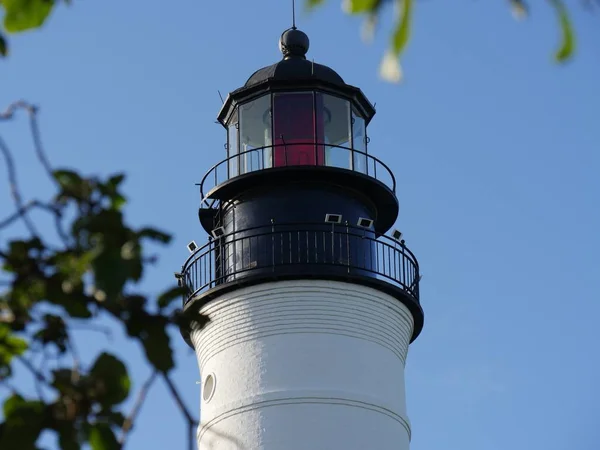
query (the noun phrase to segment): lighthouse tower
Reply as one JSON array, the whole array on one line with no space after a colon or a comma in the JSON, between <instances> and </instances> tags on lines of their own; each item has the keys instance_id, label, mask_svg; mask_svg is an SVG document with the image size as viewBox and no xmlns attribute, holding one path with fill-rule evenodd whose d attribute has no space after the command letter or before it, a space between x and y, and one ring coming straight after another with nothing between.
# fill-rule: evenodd
<instances>
[{"instance_id":1,"label":"lighthouse tower","mask_svg":"<svg viewBox=\"0 0 600 450\"><path fill-rule=\"evenodd\" d=\"M408 450L411 430L405 403L404 371L409 343L419 335L423 325L423 312L419 303L419 270L417 260L394 227L399 210L394 173L368 147L367 127L376 111L360 89L347 84L333 69L306 59L309 43L307 35L294 27L284 32L279 41L283 60L255 72L242 87L229 94L217 118L228 134L223 160L212 167L201 180L199 219L210 238L205 246L190 245L192 253L177 276L188 292L184 297L184 313L190 321L181 334L196 351L201 377L201 411L197 437L200 450Z\"/></svg>"}]
</instances>

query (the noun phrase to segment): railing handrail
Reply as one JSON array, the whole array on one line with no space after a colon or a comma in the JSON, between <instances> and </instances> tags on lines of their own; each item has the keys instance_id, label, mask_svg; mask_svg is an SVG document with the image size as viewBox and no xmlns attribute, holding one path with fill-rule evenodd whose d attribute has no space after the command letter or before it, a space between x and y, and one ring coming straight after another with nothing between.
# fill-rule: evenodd
<instances>
[{"instance_id":1,"label":"railing handrail","mask_svg":"<svg viewBox=\"0 0 600 450\"><path fill-rule=\"evenodd\" d=\"M234 237L236 234L245 233L255 230L266 228L271 228L266 232L254 234L250 236L242 236L242 238L265 236L280 232L293 231L298 231L302 232L309 231L329 231L327 230L315 230L307 227L321 226L330 228L333 230L343 228L347 230L359 231L363 234L353 233L345 233L350 235L362 237L369 239L373 241L381 242L391 247L404 250L417 269L419 268L418 262L413 252L407 247L405 243L400 242L386 235L380 235L374 238L365 235L365 233L374 233L374 230L343 223L337 224L333 224L325 222L290 222L286 223L270 223L234 231L223 235L218 238L209 238L210 241L201 246L188 257L182 266L181 272L184 273L187 267L193 264L193 260L200 258L202 252L205 248L210 247L220 240ZM299 227L293 230L275 230L274 227ZM229 240L227 243L234 242Z\"/></svg>"},{"instance_id":2,"label":"railing handrail","mask_svg":"<svg viewBox=\"0 0 600 450\"><path fill-rule=\"evenodd\" d=\"M295 142L267 145L239 152L213 165L205 174L199 184L200 188L201 201L202 205L206 201L207 197L204 191L204 186L210 174L217 171L220 166L228 164L230 160L242 157L247 154L266 150L267 149L274 149L283 147L286 151L287 156L287 148L293 146L308 145L321 146L329 148L336 148L346 150L352 154L356 153L365 156L366 160L371 160L383 167L391 178L392 182L391 190L395 193L396 189L396 180L394 175L390 168L382 161L366 152L355 149L350 147L314 141L307 141L305 142ZM321 167L332 167L353 172L362 173L356 170L337 167L335 166L328 166L323 164L306 165L308 166ZM366 166L367 173L363 174L379 181L376 172L372 175L368 174L368 162ZM273 166L249 172L249 173L278 168ZM240 176L240 174L230 177L228 173L227 180ZM297 167L293 165L288 166L286 161L286 165L281 167ZM220 184L215 180L214 187ZM354 164L354 157L351 162Z\"/></svg>"},{"instance_id":3,"label":"railing handrail","mask_svg":"<svg viewBox=\"0 0 600 450\"><path fill-rule=\"evenodd\" d=\"M276 229L274 224L253 227L233 232L210 241L201 247L188 257L182 268L181 273L177 275L189 290L184 296L184 304L200 293L223 283L228 283L227 277L235 277L256 270L292 264L339 267L363 271L388 280L393 284L399 287L418 302L419 298L419 266L415 256L403 242L398 242L386 236L376 237L375 233L371 230L344 224L337 224L317 223L303 223L299 224L283 223ZM315 233L315 239L321 232L324 236L331 234L332 243L339 238L341 247L343 238L348 246L351 239L362 239L376 244L369 252L369 257L365 252L365 259L351 257L350 247L347 247L348 254L344 256L344 251L338 256L346 259L337 260L332 246L331 260L327 261L329 255L326 249L322 259L311 262L307 249L307 261L288 262L285 258L262 265L246 266L243 262L240 268L234 260L234 271L225 273L213 272L212 266L217 267L217 255L221 253L220 249L236 248L239 241L244 249L244 242L268 238L264 241L269 243L269 237L284 236L289 233L290 239L298 233L298 245L306 232L306 244L312 243L311 233ZM309 228L309 225L318 225L320 228ZM289 246L290 254L291 259L294 250ZM272 242L280 243L279 238ZM265 231L253 232L261 229Z\"/></svg>"}]
</instances>

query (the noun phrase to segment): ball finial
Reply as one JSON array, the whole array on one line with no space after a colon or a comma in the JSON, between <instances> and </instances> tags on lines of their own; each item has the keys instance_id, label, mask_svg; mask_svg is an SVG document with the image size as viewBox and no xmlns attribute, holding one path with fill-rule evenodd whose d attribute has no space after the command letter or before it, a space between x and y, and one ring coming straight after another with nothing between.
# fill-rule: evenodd
<instances>
[{"instance_id":1,"label":"ball finial","mask_svg":"<svg viewBox=\"0 0 600 450\"><path fill-rule=\"evenodd\" d=\"M280 38L279 45L280 50L285 58L296 57L304 58L309 48L309 38L305 33L295 28L292 28L285 31Z\"/></svg>"}]
</instances>

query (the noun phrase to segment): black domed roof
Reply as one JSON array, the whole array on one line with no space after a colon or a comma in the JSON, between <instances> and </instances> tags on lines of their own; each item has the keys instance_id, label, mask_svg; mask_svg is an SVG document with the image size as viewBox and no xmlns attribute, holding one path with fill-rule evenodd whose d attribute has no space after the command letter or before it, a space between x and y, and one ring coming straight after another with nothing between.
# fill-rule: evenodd
<instances>
[{"instance_id":1,"label":"black domed roof","mask_svg":"<svg viewBox=\"0 0 600 450\"><path fill-rule=\"evenodd\" d=\"M258 70L249 78L244 87L249 87L267 80L319 80L338 85L345 85L343 79L332 69L326 66L308 61L305 56L309 46L309 40L307 35L294 27L285 31L282 35L279 43L280 49L284 57L282 61L267 67Z\"/></svg>"},{"instance_id":2,"label":"black domed roof","mask_svg":"<svg viewBox=\"0 0 600 450\"><path fill-rule=\"evenodd\" d=\"M330 67L307 60L305 56L310 46L309 37L303 32L293 27L282 34L278 43L283 56L282 60L272 65L260 69L253 73L243 86L229 93L218 115L218 122L226 127L229 120L235 112L238 104L245 102L264 94L276 91L300 89L318 90L322 92L328 92L338 96L344 97L353 102L364 118L367 125L375 114L374 107L359 88L346 84L340 75Z\"/></svg>"},{"instance_id":3,"label":"black domed roof","mask_svg":"<svg viewBox=\"0 0 600 450\"><path fill-rule=\"evenodd\" d=\"M258 70L249 78L244 87L248 87L266 80L297 80L306 79L319 80L339 85L345 85L345 83L339 74L332 69L324 65L314 63L303 58L293 57L294 58L285 59L277 63Z\"/></svg>"}]
</instances>

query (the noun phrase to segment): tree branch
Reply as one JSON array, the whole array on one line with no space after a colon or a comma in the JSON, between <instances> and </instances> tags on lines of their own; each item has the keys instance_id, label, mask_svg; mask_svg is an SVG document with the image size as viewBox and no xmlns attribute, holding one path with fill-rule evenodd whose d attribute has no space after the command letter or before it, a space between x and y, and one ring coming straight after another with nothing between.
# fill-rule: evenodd
<instances>
[{"instance_id":1,"label":"tree branch","mask_svg":"<svg viewBox=\"0 0 600 450\"><path fill-rule=\"evenodd\" d=\"M32 374L36 381L35 385L38 396L40 400L44 400L44 395L41 382L49 387L50 384L44 375L36 369L30 361L23 357L19 355L18 359Z\"/></svg>"},{"instance_id":2,"label":"tree branch","mask_svg":"<svg viewBox=\"0 0 600 450\"><path fill-rule=\"evenodd\" d=\"M195 441L194 432L196 424L189 422L188 425L188 450L194 450L194 445Z\"/></svg>"},{"instance_id":3,"label":"tree branch","mask_svg":"<svg viewBox=\"0 0 600 450\"><path fill-rule=\"evenodd\" d=\"M12 196L18 212L32 236L39 238L39 235L29 217L26 209L23 203L17 181L15 168L13 159L10 150L4 141L0 136L0 151L4 156L6 163L9 183Z\"/></svg>"},{"instance_id":4,"label":"tree branch","mask_svg":"<svg viewBox=\"0 0 600 450\"><path fill-rule=\"evenodd\" d=\"M188 449L193 450L195 441L194 434L194 428L198 425L198 421L195 419L193 417L187 408L178 392L173 383L167 374L163 373L162 376L178 406L187 421L188 429Z\"/></svg>"},{"instance_id":5,"label":"tree branch","mask_svg":"<svg viewBox=\"0 0 600 450\"><path fill-rule=\"evenodd\" d=\"M112 331L107 327L96 325L81 324L74 322L71 318L69 325L69 329L76 331L91 331L100 333L104 334L108 341L112 341L113 339Z\"/></svg>"},{"instance_id":6,"label":"tree branch","mask_svg":"<svg viewBox=\"0 0 600 450\"><path fill-rule=\"evenodd\" d=\"M22 100L11 103L4 112L0 113L0 120L8 120L13 118L16 111L22 109L28 113L31 132L33 140L35 152L38 159L49 177L57 186L59 182L55 179L52 168L42 144L42 140L37 118L38 107ZM35 206L44 208L54 214L56 230L60 238L67 247L69 244L68 236L64 230L62 224L62 214L59 209L36 201ZM26 220L24 215L30 206L17 206L17 213L7 219L10 224L15 218L22 217ZM3 151L7 160L7 165L11 166L14 174L14 165L7 146L2 141ZM29 220L28 228L31 228L32 224ZM4 221L0 225L0 227L5 226ZM11 187L17 185L11 182Z\"/></svg>"},{"instance_id":7,"label":"tree branch","mask_svg":"<svg viewBox=\"0 0 600 450\"><path fill-rule=\"evenodd\" d=\"M13 118L15 113L19 109L23 109L31 113L36 109L34 106L23 100L19 100L12 103L8 105L7 109L3 112L0 113L0 120L8 120Z\"/></svg>"},{"instance_id":8,"label":"tree branch","mask_svg":"<svg viewBox=\"0 0 600 450\"><path fill-rule=\"evenodd\" d=\"M79 375L81 368L81 362L77 348L73 339L68 331L66 331L67 335L67 343L72 355L73 361L73 373Z\"/></svg>"},{"instance_id":9,"label":"tree branch","mask_svg":"<svg viewBox=\"0 0 600 450\"><path fill-rule=\"evenodd\" d=\"M18 394L19 391L16 388L16 387L11 384L5 379L0 379L0 386L10 391L14 394Z\"/></svg>"},{"instance_id":10,"label":"tree branch","mask_svg":"<svg viewBox=\"0 0 600 450\"><path fill-rule=\"evenodd\" d=\"M58 184L58 183L54 176L54 171L53 171L43 147L41 137L41 135L38 124L37 117L38 108L32 105L31 104L28 110L30 121L30 127L33 139L35 151L38 158L40 162L46 171L48 175L54 182Z\"/></svg>"},{"instance_id":11,"label":"tree branch","mask_svg":"<svg viewBox=\"0 0 600 450\"><path fill-rule=\"evenodd\" d=\"M4 228L8 226L18 219L30 209L32 209L35 205L34 206L35 201L31 201L18 210L11 215L9 216L5 219L0 221L0 229Z\"/></svg>"},{"instance_id":12,"label":"tree branch","mask_svg":"<svg viewBox=\"0 0 600 450\"><path fill-rule=\"evenodd\" d=\"M151 387L155 380L158 373L155 369L143 385L138 395L137 399L131 412L129 416L125 420L122 429L122 433L119 440L120 445L123 446L126 440L128 434L132 427L135 420L141 409Z\"/></svg>"},{"instance_id":13,"label":"tree branch","mask_svg":"<svg viewBox=\"0 0 600 450\"><path fill-rule=\"evenodd\" d=\"M179 407L180 410L186 419L189 425L194 425L198 423L196 419L195 420L187 408L177 390L168 375L163 373L162 377Z\"/></svg>"},{"instance_id":14,"label":"tree branch","mask_svg":"<svg viewBox=\"0 0 600 450\"><path fill-rule=\"evenodd\" d=\"M0 222L0 230L10 225L15 221L20 218L30 210L36 208L42 209L50 213L54 216L57 233L65 245L65 246L69 246L69 238L63 227L62 220L62 212L56 207L42 202L38 200L32 200L26 204L20 209Z\"/></svg>"}]
</instances>

